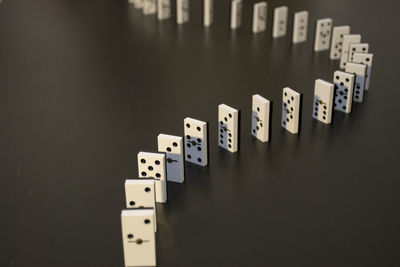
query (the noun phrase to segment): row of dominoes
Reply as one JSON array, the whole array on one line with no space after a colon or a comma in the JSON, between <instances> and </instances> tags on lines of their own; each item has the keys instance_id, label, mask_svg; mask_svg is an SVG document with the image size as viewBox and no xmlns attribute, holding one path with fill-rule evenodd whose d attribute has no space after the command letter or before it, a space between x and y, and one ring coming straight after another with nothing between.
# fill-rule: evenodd
<instances>
[{"instance_id":1,"label":"row of dominoes","mask_svg":"<svg viewBox=\"0 0 400 267\"><path fill-rule=\"evenodd\" d=\"M158 153L139 152L137 156L139 179L129 179L125 181L126 209L121 213L125 266L156 266L155 233L157 227L155 202L165 203L167 199L167 181L184 183L184 155L186 161L205 167L208 163L208 123L188 117L184 121L184 142L182 137L162 134L158 135ZM366 86L367 68L371 68L373 54L359 53L354 53L346 65L346 72L340 71L334 72L333 84L319 79L315 81L315 86L312 117L328 125L332 120L333 109L347 113L351 111L352 101L361 102L364 90ZM218 142L219 146L231 152L236 152L239 148L239 126L240 111L222 103L218 108ZM270 116L270 101L257 94L252 96L252 121L251 134L262 142L269 142ZM297 134L299 129L301 94L287 87L283 89L282 102L282 127L293 134Z\"/></svg>"}]
</instances>

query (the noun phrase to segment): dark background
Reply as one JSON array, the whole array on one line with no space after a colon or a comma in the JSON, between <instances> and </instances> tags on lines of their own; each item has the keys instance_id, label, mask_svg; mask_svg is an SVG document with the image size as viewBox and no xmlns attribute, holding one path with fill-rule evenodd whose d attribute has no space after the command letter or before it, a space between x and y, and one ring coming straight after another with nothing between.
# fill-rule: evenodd
<instances>
[{"instance_id":1,"label":"dark background","mask_svg":"<svg viewBox=\"0 0 400 267\"><path fill-rule=\"evenodd\" d=\"M243 27L235 33L229 30L230 1L215 0L215 24L207 30L202 27L202 1L191 0L190 23L180 26L175 25L175 7L172 20L157 23L154 15L146 17L123 0L73 1L37 0L4 0L0 5L0 144L1 189L0 266L123 266L123 256L119 213L124 206L124 180L137 174L136 156L139 151L156 151L156 136L160 133L183 135L183 118L189 116L209 122L210 162L206 169L187 164L185 184L168 184L168 203L158 207L157 259L160 266L400 266L400 237L399 96L399 1L332 0L284 1L268 1L268 31L255 35L251 34L252 1L244 2ZM355 104L350 115L335 112L332 126L322 125L311 118L314 82L318 77L330 82L339 62L329 61L329 52L312 53L314 20L330 16L336 25L350 24L352 33L360 33L374 54L371 85L363 104ZM271 38L273 7L288 5L291 17L295 11L307 10L311 13L308 42L294 46L291 43L292 18L287 37L275 40ZM232 154L217 147L217 106L221 102L242 110L241 152ZM251 97L255 92L273 101L272 132L270 143L263 144L250 137ZM303 93L302 129L298 136L291 135L280 127L282 89L285 85Z\"/></svg>"}]
</instances>

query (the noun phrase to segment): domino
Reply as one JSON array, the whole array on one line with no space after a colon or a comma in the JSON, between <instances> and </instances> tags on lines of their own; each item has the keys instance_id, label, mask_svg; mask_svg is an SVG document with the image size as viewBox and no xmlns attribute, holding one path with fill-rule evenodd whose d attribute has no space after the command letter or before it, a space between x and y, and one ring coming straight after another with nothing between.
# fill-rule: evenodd
<instances>
[{"instance_id":1,"label":"domino","mask_svg":"<svg viewBox=\"0 0 400 267\"><path fill-rule=\"evenodd\" d=\"M154 225L154 209L150 208L143 209L134 209L122 210L121 215L121 222L124 257L125 266L156 266L156 251Z\"/></svg>"},{"instance_id":2,"label":"domino","mask_svg":"<svg viewBox=\"0 0 400 267\"><path fill-rule=\"evenodd\" d=\"M349 45L349 53L348 62L354 61L353 60L354 53L368 53L369 48L369 44L367 43L353 43Z\"/></svg>"},{"instance_id":3,"label":"domino","mask_svg":"<svg viewBox=\"0 0 400 267\"><path fill-rule=\"evenodd\" d=\"M269 130L270 108L270 101L257 94L252 96L252 135L258 139L263 142L267 142L269 139Z\"/></svg>"},{"instance_id":4,"label":"domino","mask_svg":"<svg viewBox=\"0 0 400 267\"><path fill-rule=\"evenodd\" d=\"M352 62L353 61L355 63L363 64L367 65L367 71L365 85L365 90L367 90L369 89L371 73L373 57L373 54L369 53L354 53Z\"/></svg>"},{"instance_id":5,"label":"domino","mask_svg":"<svg viewBox=\"0 0 400 267\"><path fill-rule=\"evenodd\" d=\"M232 0L231 5L231 18L230 25L231 29L237 29L241 26L242 16L242 0Z\"/></svg>"},{"instance_id":6,"label":"domino","mask_svg":"<svg viewBox=\"0 0 400 267\"><path fill-rule=\"evenodd\" d=\"M203 19L203 25L206 27L210 26L213 22L214 12L214 0L204 0Z\"/></svg>"},{"instance_id":7,"label":"domino","mask_svg":"<svg viewBox=\"0 0 400 267\"><path fill-rule=\"evenodd\" d=\"M202 121L187 117L184 120L184 132L185 154L185 160L200 166L206 166L208 163L208 128L207 123Z\"/></svg>"},{"instance_id":8,"label":"domino","mask_svg":"<svg viewBox=\"0 0 400 267\"><path fill-rule=\"evenodd\" d=\"M184 170L183 147L183 138L178 136L167 135L163 134L158 134L158 152L166 152L167 176L167 181L182 183L184 182Z\"/></svg>"},{"instance_id":9,"label":"domino","mask_svg":"<svg viewBox=\"0 0 400 267\"><path fill-rule=\"evenodd\" d=\"M300 93L297 92L288 87L287 87L283 89L282 114L282 127L293 134L297 134L299 129L300 109L300 105L301 97Z\"/></svg>"},{"instance_id":10,"label":"domino","mask_svg":"<svg viewBox=\"0 0 400 267\"><path fill-rule=\"evenodd\" d=\"M343 36L346 35L350 34L350 26L344 25L346 26L339 26L333 27L332 40L331 44L330 57L331 60L337 60L341 58L342 49L343 41Z\"/></svg>"},{"instance_id":11,"label":"domino","mask_svg":"<svg viewBox=\"0 0 400 267\"><path fill-rule=\"evenodd\" d=\"M130 0L128 1L129 3L134 5L134 8L138 9L142 9L143 7L143 0Z\"/></svg>"},{"instance_id":12,"label":"domino","mask_svg":"<svg viewBox=\"0 0 400 267\"><path fill-rule=\"evenodd\" d=\"M308 19L309 15L308 11L300 11L302 12L297 12L294 14L294 18L292 38L292 43L296 44L298 43L305 42L307 39L308 23Z\"/></svg>"},{"instance_id":13,"label":"domino","mask_svg":"<svg viewBox=\"0 0 400 267\"><path fill-rule=\"evenodd\" d=\"M253 5L253 15L252 32L254 33L258 33L266 30L267 9L267 3L265 2L260 2Z\"/></svg>"},{"instance_id":14,"label":"domino","mask_svg":"<svg viewBox=\"0 0 400 267\"><path fill-rule=\"evenodd\" d=\"M286 6L282 6L274 9L273 28L273 32L272 34L273 38L278 38L286 35L287 29L288 8L287 6Z\"/></svg>"},{"instance_id":15,"label":"domino","mask_svg":"<svg viewBox=\"0 0 400 267\"><path fill-rule=\"evenodd\" d=\"M151 15L156 13L157 11L156 0L143 0L143 14L146 15Z\"/></svg>"},{"instance_id":16,"label":"domino","mask_svg":"<svg viewBox=\"0 0 400 267\"><path fill-rule=\"evenodd\" d=\"M361 41L361 35L357 34L350 34L348 35L344 35L343 40L342 55L341 53L340 68L343 69L344 69L349 57L349 47L351 43L360 43Z\"/></svg>"},{"instance_id":17,"label":"domino","mask_svg":"<svg viewBox=\"0 0 400 267\"><path fill-rule=\"evenodd\" d=\"M238 151L239 130L238 125L239 127L239 111L235 109L224 104L220 104L218 107L218 119L219 123L218 132L218 140L219 146L233 153Z\"/></svg>"},{"instance_id":18,"label":"domino","mask_svg":"<svg viewBox=\"0 0 400 267\"><path fill-rule=\"evenodd\" d=\"M335 71L334 75L335 95L335 110L337 110L345 113L349 113L351 112L352 104L353 93L354 79L355 78L354 74L347 73L342 71Z\"/></svg>"},{"instance_id":19,"label":"domino","mask_svg":"<svg viewBox=\"0 0 400 267\"><path fill-rule=\"evenodd\" d=\"M330 41L332 26L332 19L328 18L324 18L326 19L321 19L317 20L316 25L315 36L314 47L314 51L317 52L321 51L328 50L330 45Z\"/></svg>"},{"instance_id":20,"label":"domino","mask_svg":"<svg viewBox=\"0 0 400 267\"><path fill-rule=\"evenodd\" d=\"M155 180L152 178L143 178L139 179L126 179L125 184L126 208L154 208L154 231L157 231L156 214L155 207L156 209L155 202Z\"/></svg>"},{"instance_id":21,"label":"domino","mask_svg":"<svg viewBox=\"0 0 400 267\"><path fill-rule=\"evenodd\" d=\"M354 90L353 97L353 101L362 103L363 99L365 85L365 82L367 70L367 66L363 64L359 64L350 62L347 62L345 70L348 73L352 73L355 75Z\"/></svg>"},{"instance_id":22,"label":"domino","mask_svg":"<svg viewBox=\"0 0 400 267\"><path fill-rule=\"evenodd\" d=\"M177 0L176 4L177 20L177 24L181 24L185 23L189 21L189 0Z\"/></svg>"},{"instance_id":23,"label":"domino","mask_svg":"<svg viewBox=\"0 0 400 267\"><path fill-rule=\"evenodd\" d=\"M162 20L169 19L171 16L171 4L170 0L158 0L157 3L157 16L158 20Z\"/></svg>"},{"instance_id":24,"label":"domino","mask_svg":"<svg viewBox=\"0 0 400 267\"><path fill-rule=\"evenodd\" d=\"M332 114L334 94L334 84L324 81L318 78L315 82L314 97L313 118L322 122L326 124L330 124L332 119Z\"/></svg>"},{"instance_id":25,"label":"domino","mask_svg":"<svg viewBox=\"0 0 400 267\"><path fill-rule=\"evenodd\" d=\"M137 157L138 161L138 168L139 178L151 178L151 177L155 179L155 190L156 202L166 203L167 199L167 189L166 178L165 153L157 153L139 152Z\"/></svg>"}]
</instances>

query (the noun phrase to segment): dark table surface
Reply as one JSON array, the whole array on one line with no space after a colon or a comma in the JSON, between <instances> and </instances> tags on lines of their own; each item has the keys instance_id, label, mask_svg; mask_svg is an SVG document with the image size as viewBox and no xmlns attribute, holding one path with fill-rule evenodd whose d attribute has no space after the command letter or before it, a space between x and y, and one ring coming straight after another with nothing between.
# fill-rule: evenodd
<instances>
[{"instance_id":1,"label":"dark table surface","mask_svg":"<svg viewBox=\"0 0 400 267\"><path fill-rule=\"evenodd\" d=\"M187 164L185 184L168 184L168 203L158 206L157 259L161 266L400 266L400 228L399 103L400 99L399 76L399 1L330 0L286 1L268 1L268 31L257 35L251 33L252 0L244 2L243 27L235 33L229 30L229 1L215 0L215 23L210 29L203 29L201 1L191 0L190 23L177 27L174 19L160 23L152 16L145 17L124 0L74 1L37 0L3 0L0 5L0 114L1 266L123 266L123 256L119 213L124 206L124 179L137 176L136 154L140 151L156 151L156 136L160 133L183 135L183 118L188 116L209 121L210 163L206 169ZM330 16L336 25L351 25L353 33L360 33L375 55L370 89L363 104L355 104L351 115L335 112L332 126L322 125L311 118L314 80L319 78L331 81L339 62L330 61L328 52L312 53L314 20ZM274 41L271 37L272 8L286 4L291 14L304 9L310 11L310 25L307 43L292 46L291 35ZM232 154L217 147L217 106L221 102L242 110L241 152ZM272 132L270 143L263 144L250 137L251 97L255 92L273 101ZM303 94L302 129L298 136L291 135L280 127L281 89L287 85Z\"/></svg>"}]
</instances>

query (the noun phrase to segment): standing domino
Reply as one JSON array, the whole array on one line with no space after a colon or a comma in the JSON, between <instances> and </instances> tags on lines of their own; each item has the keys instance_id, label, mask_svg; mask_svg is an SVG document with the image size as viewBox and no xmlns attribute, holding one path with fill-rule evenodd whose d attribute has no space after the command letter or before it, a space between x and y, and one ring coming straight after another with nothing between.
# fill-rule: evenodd
<instances>
[{"instance_id":1,"label":"standing domino","mask_svg":"<svg viewBox=\"0 0 400 267\"><path fill-rule=\"evenodd\" d=\"M181 24L185 23L189 21L189 0L177 0L176 4L177 20L177 24Z\"/></svg>"},{"instance_id":2,"label":"standing domino","mask_svg":"<svg viewBox=\"0 0 400 267\"><path fill-rule=\"evenodd\" d=\"M235 109L224 104L220 104L218 107L218 122L219 120L218 134L219 138L218 139L219 146L231 152L238 152L239 130L239 111Z\"/></svg>"},{"instance_id":3,"label":"standing domino","mask_svg":"<svg viewBox=\"0 0 400 267\"><path fill-rule=\"evenodd\" d=\"M242 14L242 0L232 0L231 5L231 18L230 25L231 29L236 29L240 27L241 26Z\"/></svg>"},{"instance_id":4,"label":"standing domino","mask_svg":"<svg viewBox=\"0 0 400 267\"><path fill-rule=\"evenodd\" d=\"M257 94L252 96L252 135L258 139L263 142L267 142L269 139L269 129L270 107L270 101L264 98Z\"/></svg>"},{"instance_id":5,"label":"standing domino","mask_svg":"<svg viewBox=\"0 0 400 267\"><path fill-rule=\"evenodd\" d=\"M346 26L337 26L333 28L332 39L330 54L330 59L332 60L336 60L341 58L343 41L343 37L344 35L348 35L350 32L350 26L344 25Z\"/></svg>"},{"instance_id":6,"label":"standing domino","mask_svg":"<svg viewBox=\"0 0 400 267\"><path fill-rule=\"evenodd\" d=\"M199 120L193 119L188 117L184 119L184 129L185 157L186 161L188 161L201 166L206 166L208 163L208 130L207 123Z\"/></svg>"},{"instance_id":7,"label":"standing domino","mask_svg":"<svg viewBox=\"0 0 400 267\"><path fill-rule=\"evenodd\" d=\"M183 147L183 138L178 136L167 135L163 134L158 134L158 152L166 152L167 176L167 181L182 183L184 182L184 170Z\"/></svg>"},{"instance_id":8,"label":"standing domino","mask_svg":"<svg viewBox=\"0 0 400 267\"><path fill-rule=\"evenodd\" d=\"M294 13L294 22L293 27L292 42L295 43L299 43L304 42L307 40L308 20L309 14L308 16L308 11L303 11L299 12Z\"/></svg>"},{"instance_id":9,"label":"standing domino","mask_svg":"<svg viewBox=\"0 0 400 267\"><path fill-rule=\"evenodd\" d=\"M206 27L210 26L213 22L213 18L214 14L213 10L214 6L214 0L204 0L203 21L203 25Z\"/></svg>"},{"instance_id":10,"label":"standing domino","mask_svg":"<svg viewBox=\"0 0 400 267\"><path fill-rule=\"evenodd\" d=\"M348 73L353 73L355 76L354 88L353 101L358 102L362 102L363 100L363 96L365 87L365 83L367 68L367 66L363 64L359 64L350 62L347 62L345 70Z\"/></svg>"},{"instance_id":11,"label":"standing domino","mask_svg":"<svg viewBox=\"0 0 400 267\"><path fill-rule=\"evenodd\" d=\"M156 252L154 226L154 210L151 208L146 208L144 209L133 209L123 210L121 213L121 224L125 266L156 266Z\"/></svg>"},{"instance_id":12,"label":"standing domino","mask_svg":"<svg viewBox=\"0 0 400 267\"><path fill-rule=\"evenodd\" d=\"M138 179L126 179L125 184L126 208L154 208L154 231L157 231L156 215L155 208L156 208L155 203L155 180L152 178L142 178Z\"/></svg>"},{"instance_id":13,"label":"standing domino","mask_svg":"<svg viewBox=\"0 0 400 267\"><path fill-rule=\"evenodd\" d=\"M351 112L352 104L353 93L354 79L355 78L354 74L352 74L340 71L335 71L333 81L334 79L335 91L335 110L341 111L346 113L350 113Z\"/></svg>"},{"instance_id":14,"label":"standing domino","mask_svg":"<svg viewBox=\"0 0 400 267\"><path fill-rule=\"evenodd\" d=\"M297 92L288 87L287 87L283 89L282 114L282 127L287 130L293 134L297 134L299 129L300 109L300 101L301 95Z\"/></svg>"},{"instance_id":15,"label":"standing domino","mask_svg":"<svg viewBox=\"0 0 400 267\"><path fill-rule=\"evenodd\" d=\"M287 29L288 6L282 6L274 9L273 27L273 31L272 35L274 39L275 38L281 37L286 35Z\"/></svg>"},{"instance_id":16,"label":"standing domino","mask_svg":"<svg viewBox=\"0 0 400 267\"><path fill-rule=\"evenodd\" d=\"M128 2L132 4L132 3L134 4L134 8L139 9L143 8L143 0L129 0Z\"/></svg>"},{"instance_id":17,"label":"standing domino","mask_svg":"<svg viewBox=\"0 0 400 267\"><path fill-rule=\"evenodd\" d=\"M329 124L331 123L332 115L333 104L334 94L334 84L324 81L320 79L315 80L314 101L313 118L318 120L324 123Z\"/></svg>"},{"instance_id":18,"label":"standing domino","mask_svg":"<svg viewBox=\"0 0 400 267\"><path fill-rule=\"evenodd\" d=\"M360 43L361 41L361 35L357 34L350 34L348 35L344 35L343 40L342 55L341 53L340 68L343 69L344 69L347 61L348 61L349 55L350 44L355 43Z\"/></svg>"},{"instance_id":19,"label":"standing domino","mask_svg":"<svg viewBox=\"0 0 400 267\"><path fill-rule=\"evenodd\" d=\"M157 11L156 0L144 0L143 5L143 14L146 15L151 15L156 13Z\"/></svg>"},{"instance_id":20,"label":"standing domino","mask_svg":"<svg viewBox=\"0 0 400 267\"><path fill-rule=\"evenodd\" d=\"M266 30L267 10L267 3L265 2L260 2L255 4L254 3L253 11L253 15L252 32L255 33L261 32Z\"/></svg>"},{"instance_id":21,"label":"standing domino","mask_svg":"<svg viewBox=\"0 0 400 267\"><path fill-rule=\"evenodd\" d=\"M138 152L138 168L139 178L149 178L151 177L155 179L155 186L156 202L166 203L167 199L167 191L166 174L165 157L165 153L158 153Z\"/></svg>"},{"instance_id":22,"label":"standing domino","mask_svg":"<svg viewBox=\"0 0 400 267\"><path fill-rule=\"evenodd\" d=\"M171 16L171 0L157 0L157 16L158 20L160 20L169 19Z\"/></svg>"},{"instance_id":23,"label":"standing domino","mask_svg":"<svg viewBox=\"0 0 400 267\"><path fill-rule=\"evenodd\" d=\"M316 25L315 36L314 47L314 51L317 52L321 51L328 50L330 45L330 41L332 26L332 19L328 18L324 18L326 19L321 19L317 20Z\"/></svg>"},{"instance_id":24,"label":"standing domino","mask_svg":"<svg viewBox=\"0 0 400 267\"><path fill-rule=\"evenodd\" d=\"M367 65L367 71L365 85L365 90L367 90L369 89L371 73L373 57L373 54L369 53L370 54L364 53L355 53L353 56L353 62L356 63L363 64Z\"/></svg>"},{"instance_id":25,"label":"standing domino","mask_svg":"<svg viewBox=\"0 0 400 267\"><path fill-rule=\"evenodd\" d=\"M369 48L369 44L367 43L353 43L349 45L349 53L348 62L354 61L353 60L354 53L368 53Z\"/></svg>"}]
</instances>

